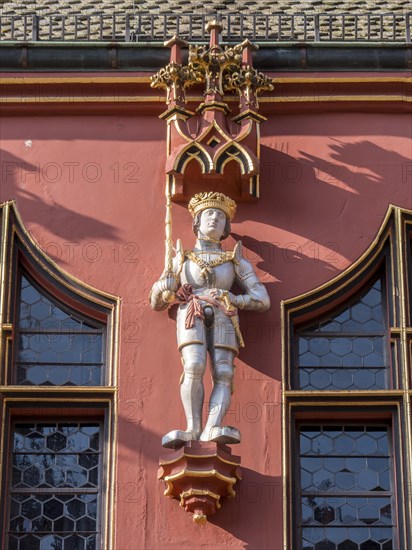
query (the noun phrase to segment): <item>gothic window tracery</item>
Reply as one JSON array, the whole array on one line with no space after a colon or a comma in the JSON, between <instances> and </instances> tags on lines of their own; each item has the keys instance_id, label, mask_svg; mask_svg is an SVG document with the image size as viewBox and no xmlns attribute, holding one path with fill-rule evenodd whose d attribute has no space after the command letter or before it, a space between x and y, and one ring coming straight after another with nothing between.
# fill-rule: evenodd
<instances>
[{"instance_id":1,"label":"gothic window tracery","mask_svg":"<svg viewBox=\"0 0 412 550\"><path fill-rule=\"evenodd\" d=\"M386 350L386 323L384 307L384 284L380 276L353 304L334 314L302 330L297 332L298 344L298 377L297 386L303 390L353 390L384 389L388 387L388 360Z\"/></svg>"},{"instance_id":2,"label":"gothic window tracery","mask_svg":"<svg viewBox=\"0 0 412 550\"><path fill-rule=\"evenodd\" d=\"M59 304L39 289L27 275L22 274L20 280L18 327L18 335L16 339L14 380L17 384L40 385L56 385L101 386L104 363L103 349L105 332L104 327L79 316Z\"/></svg>"},{"instance_id":3,"label":"gothic window tracery","mask_svg":"<svg viewBox=\"0 0 412 550\"><path fill-rule=\"evenodd\" d=\"M0 413L0 482L0 546L14 550L42 550L50 548L88 550L112 546L113 536L112 522L113 504L108 488L112 482L113 470L107 467L112 459L114 443L117 339L119 299L85 285L62 270L46 256L24 227L13 201L0 205L0 400L3 404Z\"/></svg>"},{"instance_id":4,"label":"gothic window tracery","mask_svg":"<svg viewBox=\"0 0 412 550\"><path fill-rule=\"evenodd\" d=\"M408 492L403 491L411 482L412 429L409 415L412 393L411 374L412 348L411 344L412 322L411 292L412 288L412 213L391 206L384 223L369 250L354 264L333 281L315 290L283 304L285 324L284 389L284 460L287 474L285 486L285 546L302 550L390 550L412 546L408 524L409 510Z\"/></svg>"}]
</instances>

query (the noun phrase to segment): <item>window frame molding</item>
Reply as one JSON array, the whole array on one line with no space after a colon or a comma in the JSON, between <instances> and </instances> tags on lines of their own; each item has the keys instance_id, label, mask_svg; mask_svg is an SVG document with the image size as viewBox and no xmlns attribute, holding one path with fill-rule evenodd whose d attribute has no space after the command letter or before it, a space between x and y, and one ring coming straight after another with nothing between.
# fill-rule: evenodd
<instances>
[{"instance_id":1,"label":"window frame molding","mask_svg":"<svg viewBox=\"0 0 412 550\"><path fill-rule=\"evenodd\" d=\"M1 418L0 435L0 506L5 506L8 496L6 481L7 477L10 445L6 438L10 436L11 423L25 417L18 414L30 405L35 409L41 402L42 410L54 406L59 409L70 408L66 415L81 421L89 404L97 410L104 408L104 451L101 488L102 502L101 531L101 548L113 548L115 538L115 494L118 411L117 383L118 377L120 298L94 288L71 275L45 254L25 226L14 200L0 204L0 395ZM47 293L80 314L88 316L106 324L106 372L102 386L33 386L7 384L7 377L12 367L17 302L16 298L17 280L23 270ZM8 514L0 526L0 543L6 539L8 526Z\"/></svg>"},{"instance_id":2,"label":"window frame molding","mask_svg":"<svg viewBox=\"0 0 412 550\"><path fill-rule=\"evenodd\" d=\"M2 470L0 479L2 486L6 487L9 481L10 469L9 461L12 447L11 438L13 425L17 422L27 421L30 413L30 421L34 416L37 421L51 419L64 422L70 420L81 422L99 418L103 425L102 438L103 451L102 456L101 483L101 501L98 506L101 514L100 532L100 548L110 548L114 546L106 546L113 539L114 515L114 485L111 481L113 470L106 467L115 461L115 448L113 444L113 430L117 427L113 420L113 415L114 402L112 398L112 392L107 388L106 395L97 398L93 395L70 399L72 400L64 406L58 397L38 396L28 397L24 395L16 397L6 397L3 401L2 413L1 440L5 443L1 455L6 457L6 463ZM6 512L0 526L0 541L4 544L7 540L9 513L8 491L4 491L0 496L0 504ZM41 412L36 412L39 397L43 405ZM53 415L53 410L58 408L60 415Z\"/></svg>"},{"instance_id":3,"label":"window frame molding","mask_svg":"<svg viewBox=\"0 0 412 550\"><path fill-rule=\"evenodd\" d=\"M380 412L381 407L391 407L397 412L390 427L394 438L400 442L394 459L396 508L400 521L396 530L401 547L412 548L412 530L405 518L412 517L412 504L408 490L412 485L412 420L408 414L411 409L412 395L411 378L412 346L412 272L407 270L412 266L412 211L390 204L378 233L366 251L352 264L333 279L302 295L281 302L282 354L282 467L283 489L283 550L300 547L300 541L296 544L295 531L297 527L294 509L298 504L294 501L293 482L297 483L295 466L292 459L294 451L292 441L296 432L296 414L303 409L309 414L305 421L314 423L328 420L327 411L338 406L345 412L357 406L360 422L373 409ZM390 388L383 390L301 390L293 388L293 354L295 322L299 319L298 325L308 323L336 308L355 295L380 269L385 271L388 317L388 344ZM392 364L392 346L397 364Z\"/></svg>"},{"instance_id":4,"label":"window frame molding","mask_svg":"<svg viewBox=\"0 0 412 550\"><path fill-rule=\"evenodd\" d=\"M401 494L405 487L400 482L404 475L404 458L394 452L395 447L401 448L403 441L401 430L395 429L402 416L402 397L400 394L397 399L390 396L386 399L383 395L379 401L371 400L366 404L363 400L343 400L338 404L342 407L333 417L337 407L326 398L311 404L298 398L291 400L288 409L288 415L293 431L290 438L290 452L297 456L297 438L301 424L334 424L345 425L386 424L391 437L390 441L392 473L391 480L393 484L392 492L393 502L393 528L394 548L407 548L407 529L408 525L406 503ZM297 538L300 532L300 526L297 522L300 518L300 486L298 480L295 485L289 483L287 497L291 503L289 507L289 524L290 532L286 548L301 548L301 541ZM290 464L291 479L298 479L299 473L299 461ZM379 414L377 418L375 412L379 406ZM330 497L336 496L336 493L331 493ZM316 417L312 415L316 408ZM345 416L349 411L350 417ZM352 496L348 492L348 497Z\"/></svg>"}]
</instances>

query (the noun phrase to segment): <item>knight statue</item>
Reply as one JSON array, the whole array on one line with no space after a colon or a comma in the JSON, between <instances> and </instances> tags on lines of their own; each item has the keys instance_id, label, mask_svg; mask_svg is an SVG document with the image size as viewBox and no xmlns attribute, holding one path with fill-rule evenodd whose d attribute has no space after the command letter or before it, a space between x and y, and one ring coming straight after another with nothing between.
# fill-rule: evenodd
<instances>
[{"instance_id":1,"label":"knight statue","mask_svg":"<svg viewBox=\"0 0 412 550\"><path fill-rule=\"evenodd\" d=\"M221 242L229 236L230 226L236 212L236 203L224 194L216 192L206 192L195 195L189 202L188 209L193 218L193 230L197 238L193 250L183 251L179 240L170 269L166 269L160 279L154 283L150 295L151 308L159 311L167 308L175 298L179 303L177 317L177 342L183 366L183 374L181 378L181 398L187 421L186 430L173 430L162 438L162 446L175 448L191 440L211 441L231 444L240 442L240 432L236 428L222 425L226 413L230 405L234 373L234 359L244 344L238 322L238 309L265 311L270 307L270 300L265 288L256 275L252 266L242 255L242 246L239 240L232 253L222 250ZM213 382L206 424L201 423L204 397L203 377L209 353ZM241 294L234 294L230 291L236 282Z\"/></svg>"}]
</instances>

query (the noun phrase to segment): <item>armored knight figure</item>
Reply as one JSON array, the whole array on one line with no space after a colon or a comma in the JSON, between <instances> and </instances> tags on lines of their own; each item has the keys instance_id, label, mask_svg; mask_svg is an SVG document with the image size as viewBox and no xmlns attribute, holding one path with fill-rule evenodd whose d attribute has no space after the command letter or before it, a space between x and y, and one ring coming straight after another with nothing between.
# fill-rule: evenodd
<instances>
[{"instance_id":1,"label":"armored knight figure","mask_svg":"<svg viewBox=\"0 0 412 550\"><path fill-rule=\"evenodd\" d=\"M177 340L183 366L183 374L181 380L181 397L187 421L187 430L173 430L162 438L162 446L174 448L191 440L212 441L224 443L240 443L240 431L233 427L222 426L222 422L230 405L234 372L234 359L244 344L238 322L237 309L264 311L270 307L270 301L267 292L255 273L251 264L242 255L241 241L237 243L233 252L222 251L221 242L230 234L230 225L236 210L236 202L219 192L206 192L195 195L191 200L188 207L193 219L193 230L197 238L194 250L184 251L178 246L171 273L167 269L153 286L150 295L151 306L156 310L165 310L175 297L179 303L177 318ZM203 376L206 370L207 354L209 354L213 380L213 385L206 424L202 426L202 412L204 400ZM242 293L235 295L230 291L236 282Z\"/></svg>"}]
</instances>

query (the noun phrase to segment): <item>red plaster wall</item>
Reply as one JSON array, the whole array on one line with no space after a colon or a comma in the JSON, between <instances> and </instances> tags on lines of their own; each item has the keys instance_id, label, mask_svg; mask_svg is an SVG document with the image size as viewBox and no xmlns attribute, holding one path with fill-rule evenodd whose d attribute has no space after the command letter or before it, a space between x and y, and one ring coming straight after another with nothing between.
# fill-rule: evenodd
<instances>
[{"instance_id":1,"label":"red plaster wall","mask_svg":"<svg viewBox=\"0 0 412 550\"><path fill-rule=\"evenodd\" d=\"M271 296L272 308L264 314L241 313L241 322L247 346L237 361L236 386L227 422L240 428L244 441L232 451L241 455L244 477L234 500L226 500L218 514L205 526L196 526L176 502L163 497L163 487L156 481L161 436L171 429L185 427L179 396L180 359L176 349L174 316L150 310L147 297L152 284L162 271L163 251L165 123L152 116L95 116L4 117L1 129L2 178L0 201L16 198L24 223L47 252L64 268L83 281L122 298L119 385L119 424L116 520L116 550L182 548L240 548L281 550L282 546L280 301L307 291L334 277L363 253L379 229L390 202L412 210L411 118L401 114L319 113L276 115L262 126L261 174L261 200L255 204L241 204L226 247L232 248L236 239L243 239L245 254L255 265ZM181 237L186 248L192 245L191 219L183 205L173 205L174 237Z\"/></svg>"}]
</instances>

